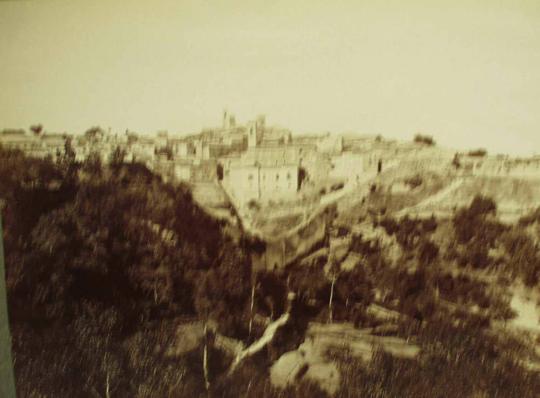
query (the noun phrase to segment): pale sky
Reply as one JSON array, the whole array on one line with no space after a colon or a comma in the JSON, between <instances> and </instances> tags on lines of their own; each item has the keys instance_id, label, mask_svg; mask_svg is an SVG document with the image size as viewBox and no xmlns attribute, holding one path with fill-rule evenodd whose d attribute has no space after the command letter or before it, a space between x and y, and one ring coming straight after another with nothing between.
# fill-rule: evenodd
<instances>
[{"instance_id":1,"label":"pale sky","mask_svg":"<svg viewBox=\"0 0 540 398\"><path fill-rule=\"evenodd\" d=\"M159 1L110 1L0 1L0 129L24 127L41 122L46 130L79 133L96 124L122 132L127 129L150 133L164 129L172 133L192 133L206 126L219 125L224 107L235 114L240 123L264 112L269 123L290 128L294 133L319 132L381 134L387 138L410 139L419 132L433 136L439 144L459 148L486 147L490 152L518 154L540 153L540 0L430 1L327 1L313 0Z\"/></svg>"}]
</instances>

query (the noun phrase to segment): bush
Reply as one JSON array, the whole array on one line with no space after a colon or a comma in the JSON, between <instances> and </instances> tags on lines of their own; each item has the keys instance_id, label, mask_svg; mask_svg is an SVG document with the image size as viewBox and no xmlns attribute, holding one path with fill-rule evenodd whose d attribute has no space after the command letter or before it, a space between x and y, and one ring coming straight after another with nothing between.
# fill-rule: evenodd
<instances>
[{"instance_id":1,"label":"bush","mask_svg":"<svg viewBox=\"0 0 540 398\"><path fill-rule=\"evenodd\" d=\"M487 151L484 149L483 148L474 150L468 152L468 156L477 157L484 157L487 155Z\"/></svg>"},{"instance_id":2,"label":"bush","mask_svg":"<svg viewBox=\"0 0 540 398\"><path fill-rule=\"evenodd\" d=\"M421 265L427 265L432 263L438 258L439 254L439 248L436 244L429 240L423 240L419 247L419 251L418 258Z\"/></svg>"},{"instance_id":3,"label":"bush","mask_svg":"<svg viewBox=\"0 0 540 398\"><path fill-rule=\"evenodd\" d=\"M260 206L259 202L253 199L249 200L251 201L248 201L247 205L250 210L255 211L256 209L256 211L260 210Z\"/></svg>"},{"instance_id":4,"label":"bush","mask_svg":"<svg viewBox=\"0 0 540 398\"><path fill-rule=\"evenodd\" d=\"M488 231L491 238L499 233L502 226L500 224L487 221L487 216L495 215L497 208L493 199L478 195L473 200L468 208L460 208L453 218L453 223L457 240L460 243L467 243L477 237L483 238Z\"/></svg>"},{"instance_id":5,"label":"bush","mask_svg":"<svg viewBox=\"0 0 540 398\"><path fill-rule=\"evenodd\" d=\"M395 235L398 242L405 249L410 250L414 249L420 240L429 234L435 231L437 227L437 222L433 215L430 219L423 220L417 219L412 219L407 216L405 216L398 221L390 217L385 217L380 221L379 225L384 228L388 235Z\"/></svg>"},{"instance_id":6,"label":"bush","mask_svg":"<svg viewBox=\"0 0 540 398\"><path fill-rule=\"evenodd\" d=\"M405 184L409 186L412 189L414 189L421 185L422 185L423 181L422 177L418 174L413 177L409 178L405 180Z\"/></svg>"},{"instance_id":7,"label":"bush","mask_svg":"<svg viewBox=\"0 0 540 398\"><path fill-rule=\"evenodd\" d=\"M525 215L526 216L521 217L518 224L521 226L526 227L530 225L535 223L540 222L540 207L539 207L529 214Z\"/></svg>"},{"instance_id":8,"label":"bush","mask_svg":"<svg viewBox=\"0 0 540 398\"><path fill-rule=\"evenodd\" d=\"M414 142L417 143L429 146L434 146L435 144L433 137L425 135L417 134L414 138Z\"/></svg>"}]
</instances>

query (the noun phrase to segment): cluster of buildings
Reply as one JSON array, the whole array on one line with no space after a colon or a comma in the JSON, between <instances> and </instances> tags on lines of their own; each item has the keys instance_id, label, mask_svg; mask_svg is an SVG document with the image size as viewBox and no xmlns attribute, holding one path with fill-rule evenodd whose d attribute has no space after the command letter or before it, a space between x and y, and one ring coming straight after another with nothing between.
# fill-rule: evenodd
<instances>
[{"instance_id":1,"label":"cluster of buildings","mask_svg":"<svg viewBox=\"0 0 540 398\"><path fill-rule=\"evenodd\" d=\"M0 135L0 144L3 148L10 149L19 149L31 156L39 157L56 156L64 152L66 137L64 134L28 134L23 130L5 130Z\"/></svg>"},{"instance_id":2,"label":"cluster of buildings","mask_svg":"<svg viewBox=\"0 0 540 398\"><path fill-rule=\"evenodd\" d=\"M142 162L170 182L207 183L219 182L233 200L238 203L284 201L295 198L300 190L325 191L326 187L362 181L367 174L381 172L384 164L398 156L396 145L375 136L351 137L328 134L293 136L290 130L267 124L265 116L261 115L244 124L238 124L234 115L224 111L220 126L203 129L200 133L186 136L175 136L163 131L151 136L139 134L129 131L119 134L94 127L81 135L39 133L27 133L23 131L5 131L0 134L0 146L20 149L32 156L54 158L63 154L67 144L74 151L76 160L83 161L92 153L98 153L105 163L118 148L122 150L125 161ZM415 151L419 147L412 144L409 149L402 147L401 152Z\"/></svg>"},{"instance_id":3,"label":"cluster of buildings","mask_svg":"<svg viewBox=\"0 0 540 398\"><path fill-rule=\"evenodd\" d=\"M75 135L64 133L50 133L46 132L28 133L23 130L5 130L0 133L0 146L7 149L16 149L21 150L29 156L44 158L50 157L54 160L65 153L68 148L75 154L76 161L82 162L92 153L98 153L104 161L108 161L117 148L123 149L126 155L125 160L129 161L133 160L150 161L154 159L155 153L155 143L154 139L142 136L138 136L128 132L124 134L112 134L99 128L91 128L83 135Z\"/></svg>"},{"instance_id":4,"label":"cluster of buildings","mask_svg":"<svg viewBox=\"0 0 540 398\"><path fill-rule=\"evenodd\" d=\"M260 201L293 198L302 185L330 178L340 178L351 170L361 171L363 166L359 157L349 158L347 162L337 161L332 166L332 159L343 152L343 141L341 137L321 135L294 137L288 129L267 125L265 116L261 115L243 125L237 124L235 116L225 111L220 126L204 129L198 134L186 136L175 136L163 131L151 136L143 135L128 131L120 134L94 127L81 135L76 135L41 132L28 133L22 130L3 131L0 135L0 145L5 148L20 149L30 156L56 158L63 155L68 146L75 154L76 160L82 162L92 153L98 153L103 161L107 162L118 148L124 153L124 161L142 162L169 181L195 183L221 181L222 185L237 202L246 203L252 200Z\"/></svg>"}]
</instances>

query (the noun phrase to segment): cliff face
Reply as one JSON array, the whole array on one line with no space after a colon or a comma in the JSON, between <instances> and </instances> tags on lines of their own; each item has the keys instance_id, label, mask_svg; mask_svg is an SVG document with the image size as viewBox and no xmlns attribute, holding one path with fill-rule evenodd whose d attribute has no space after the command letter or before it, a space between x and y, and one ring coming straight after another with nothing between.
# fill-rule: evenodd
<instances>
[{"instance_id":1,"label":"cliff face","mask_svg":"<svg viewBox=\"0 0 540 398\"><path fill-rule=\"evenodd\" d=\"M253 266L257 269L263 269L270 270L281 269L296 259L306 254L325 239L326 233L328 214L327 212L321 212L299 226L273 239L266 239L266 251L259 255L255 253L252 257Z\"/></svg>"}]
</instances>

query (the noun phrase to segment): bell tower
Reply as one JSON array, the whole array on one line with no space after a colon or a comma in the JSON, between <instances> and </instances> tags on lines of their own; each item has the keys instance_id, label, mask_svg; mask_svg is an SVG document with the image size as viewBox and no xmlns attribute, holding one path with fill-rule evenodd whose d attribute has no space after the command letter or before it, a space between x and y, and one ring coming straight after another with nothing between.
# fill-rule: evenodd
<instances>
[{"instance_id":1,"label":"bell tower","mask_svg":"<svg viewBox=\"0 0 540 398\"><path fill-rule=\"evenodd\" d=\"M224 129L228 129L228 126L229 118L227 110L225 110L223 111L223 115L222 128Z\"/></svg>"},{"instance_id":2,"label":"bell tower","mask_svg":"<svg viewBox=\"0 0 540 398\"><path fill-rule=\"evenodd\" d=\"M248 147L256 147L257 145L257 126L256 122L252 121L250 122L249 122L247 126L248 136Z\"/></svg>"}]
</instances>

